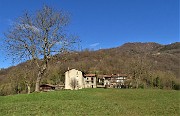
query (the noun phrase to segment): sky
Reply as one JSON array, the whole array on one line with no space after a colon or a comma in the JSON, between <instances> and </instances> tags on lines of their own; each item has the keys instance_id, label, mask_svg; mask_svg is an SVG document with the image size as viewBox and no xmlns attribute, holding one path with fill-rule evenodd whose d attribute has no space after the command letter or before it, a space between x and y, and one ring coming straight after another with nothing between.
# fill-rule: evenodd
<instances>
[{"instance_id":1,"label":"sky","mask_svg":"<svg viewBox=\"0 0 180 116\"><path fill-rule=\"evenodd\" d=\"M61 10L68 11L71 15L71 22L68 28L68 31L73 34L78 35L81 42L82 49L86 48L95 50L102 49L117 47L125 43L130 42L156 42L162 44L168 44L180 41L179 36L179 0L0 0L0 47L1 45L0 54L0 68L6 68L17 64L12 63L12 59L6 56L7 54L3 48L5 38L4 34L16 19L22 15L25 10L32 12L32 13L39 9L41 9L43 5L47 5L56 9Z\"/></svg>"}]
</instances>

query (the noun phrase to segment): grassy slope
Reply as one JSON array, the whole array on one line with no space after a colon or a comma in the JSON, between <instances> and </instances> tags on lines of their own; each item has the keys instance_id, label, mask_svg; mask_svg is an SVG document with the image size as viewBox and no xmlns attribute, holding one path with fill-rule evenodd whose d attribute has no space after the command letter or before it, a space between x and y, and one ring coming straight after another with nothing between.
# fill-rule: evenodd
<instances>
[{"instance_id":1,"label":"grassy slope","mask_svg":"<svg viewBox=\"0 0 180 116\"><path fill-rule=\"evenodd\" d=\"M180 97L179 91L161 90L145 90L141 89L137 90L127 89L124 90L120 89L84 89L76 91L61 91L42 93L34 93L29 95L25 94L23 95L19 95L0 97L0 116L9 115L66 115L110 115L114 116L119 115L175 115L180 115L179 103Z\"/></svg>"}]
</instances>

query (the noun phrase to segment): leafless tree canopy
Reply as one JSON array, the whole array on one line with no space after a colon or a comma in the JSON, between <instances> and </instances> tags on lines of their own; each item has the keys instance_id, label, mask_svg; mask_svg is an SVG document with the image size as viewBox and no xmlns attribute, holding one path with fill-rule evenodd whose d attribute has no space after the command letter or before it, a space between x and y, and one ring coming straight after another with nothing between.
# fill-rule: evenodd
<instances>
[{"instance_id":1,"label":"leafless tree canopy","mask_svg":"<svg viewBox=\"0 0 180 116\"><path fill-rule=\"evenodd\" d=\"M16 22L14 22L14 23L7 33L5 33L7 45L7 49L9 53L9 55L15 59L27 60L28 59L34 60L34 61L39 69L39 75L38 73L39 80L38 84L39 83L43 75L46 70L48 62L51 56L52 55L56 53L63 52L71 48L71 45L76 42L76 37L68 35L66 30L65 30L67 25L69 24L69 15L65 12L61 11L57 11L47 6L45 6L40 10L38 11L34 14L30 14L29 12L25 12L23 16L18 18ZM41 64L36 60L41 59Z\"/></svg>"},{"instance_id":2,"label":"leafless tree canopy","mask_svg":"<svg viewBox=\"0 0 180 116\"><path fill-rule=\"evenodd\" d=\"M67 35L65 28L68 25L69 21L69 15L66 13L62 11L58 11L58 12L47 6L44 6L42 10L37 11L34 16L28 12L24 13L24 15L23 16L18 18L17 20L12 26L9 31L5 34L7 38L8 47L8 51L9 49L11 55L13 54L14 58L19 59L25 58L26 59L28 58L33 59L47 57L47 58L54 52L61 52L68 49L67 48L74 42L75 42L75 38L72 37Z\"/></svg>"}]
</instances>

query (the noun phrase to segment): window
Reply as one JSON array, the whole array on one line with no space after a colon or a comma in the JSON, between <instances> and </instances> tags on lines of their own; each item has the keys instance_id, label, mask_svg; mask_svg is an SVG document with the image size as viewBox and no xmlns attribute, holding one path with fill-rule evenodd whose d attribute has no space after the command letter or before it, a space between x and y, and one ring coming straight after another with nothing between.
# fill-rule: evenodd
<instances>
[{"instance_id":1,"label":"window","mask_svg":"<svg viewBox=\"0 0 180 116\"><path fill-rule=\"evenodd\" d=\"M91 83L94 83L94 80L92 76L91 81Z\"/></svg>"}]
</instances>

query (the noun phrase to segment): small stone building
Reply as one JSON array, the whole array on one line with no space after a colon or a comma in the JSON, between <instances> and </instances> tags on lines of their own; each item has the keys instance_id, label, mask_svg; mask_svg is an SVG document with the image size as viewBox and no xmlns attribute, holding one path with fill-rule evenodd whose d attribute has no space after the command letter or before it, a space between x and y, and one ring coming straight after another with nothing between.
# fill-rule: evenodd
<instances>
[{"instance_id":1,"label":"small stone building","mask_svg":"<svg viewBox=\"0 0 180 116\"><path fill-rule=\"evenodd\" d=\"M65 72L65 89L69 89L74 90L85 88L98 88L96 87L101 88L99 87L105 88L103 87L108 88L125 88L130 85L130 84L131 83L127 84L127 75L125 74L120 74L104 75L98 75L98 76L95 74L82 74L84 73L80 71L75 69L72 69Z\"/></svg>"},{"instance_id":2,"label":"small stone building","mask_svg":"<svg viewBox=\"0 0 180 116\"><path fill-rule=\"evenodd\" d=\"M84 77L85 84L85 88L96 88L97 84L96 86L96 75L94 74L85 74Z\"/></svg>"},{"instance_id":3,"label":"small stone building","mask_svg":"<svg viewBox=\"0 0 180 116\"><path fill-rule=\"evenodd\" d=\"M110 87L111 81L112 76L110 75L98 75L97 78L98 79L97 83L98 87L106 87L104 86Z\"/></svg>"},{"instance_id":4,"label":"small stone building","mask_svg":"<svg viewBox=\"0 0 180 116\"><path fill-rule=\"evenodd\" d=\"M40 86L40 91L51 91L55 90L55 86L50 84L43 84L41 85Z\"/></svg>"},{"instance_id":5,"label":"small stone building","mask_svg":"<svg viewBox=\"0 0 180 116\"><path fill-rule=\"evenodd\" d=\"M74 69L72 69L65 72L65 89L69 89L74 90L75 88L75 90L84 88L84 80L83 75L81 71Z\"/></svg>"},{"instance_id":6,"label":"small stone building","mask_svg":"<svg viewBox=\"0 0 180 116\"><path fill-rule=\"evenodd\" d=\"M127 80L127 75L125 74L114 74L110 75L98 75L97 78L98 82L97 80L97 87L103 87L118 88L123 88L127 85L125 83Z\"/></svg>"}]
</instances>

